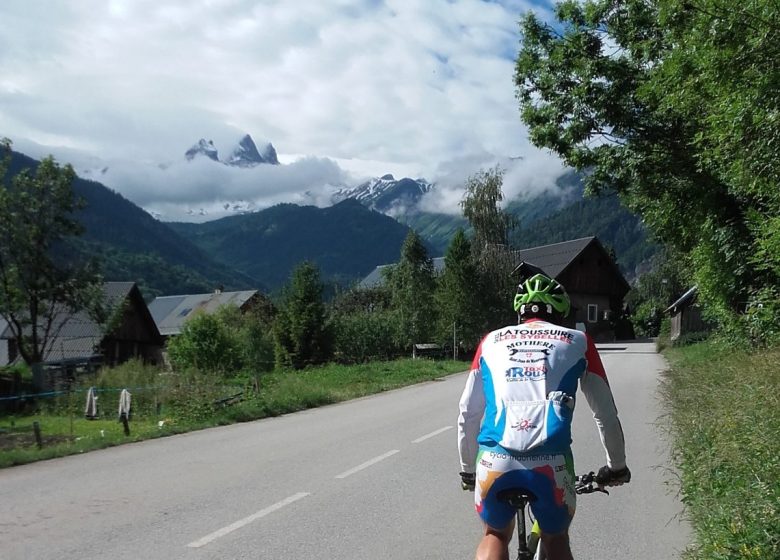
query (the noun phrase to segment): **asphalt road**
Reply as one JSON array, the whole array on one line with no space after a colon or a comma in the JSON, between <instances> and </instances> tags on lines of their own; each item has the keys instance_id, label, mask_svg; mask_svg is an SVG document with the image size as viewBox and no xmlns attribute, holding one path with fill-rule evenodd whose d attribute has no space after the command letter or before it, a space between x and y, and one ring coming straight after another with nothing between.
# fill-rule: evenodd
<instances>
[{"instance_id":1,"label":"asphalt road","mask_svg":"<svg viewBox=\"0 0 780 560\"><path fill-rule=\"evenodd\" d=\"M409 559L471 559L482 529L472 505L473 496L459 489L455 423L464 374L359 400L281 417L149 441L0 471L0 560L168 559ZM628 458L635 478L630 485L615 489L609 497L599 494L580 497L571 535L576 559L632 558L657 560L678 558L689 537L688 525L682 521L663 435L665 427L655 389L663 363L649 344L608 344L601 350L626 433ZM575 417L575 460L578 473L602 466L604 457L585 399L580 399Z\"/></svg>"}]
</instances>

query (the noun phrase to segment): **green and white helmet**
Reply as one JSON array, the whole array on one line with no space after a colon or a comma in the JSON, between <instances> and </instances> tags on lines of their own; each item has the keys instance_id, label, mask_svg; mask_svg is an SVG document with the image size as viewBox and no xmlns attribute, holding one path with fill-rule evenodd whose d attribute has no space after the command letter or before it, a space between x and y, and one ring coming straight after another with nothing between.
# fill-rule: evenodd
<instances>
[{"instance_id":1,"label":"green and white helmet","mask_svg":"<svg viewBox=\"0 0 780 560\"><path fill-rule=\"evenodd\" d=\"M550 315L557 313L564 317L568 316L571 305L569 297L562 285L556 280L548 276L539 268L529 263L522 262L514 271L520 273L521 278L514 301L514 309L521 315L533 314L542 311ZM545 308L534 310L532 304L541 304Z\"/></svg>"}]
</instances>

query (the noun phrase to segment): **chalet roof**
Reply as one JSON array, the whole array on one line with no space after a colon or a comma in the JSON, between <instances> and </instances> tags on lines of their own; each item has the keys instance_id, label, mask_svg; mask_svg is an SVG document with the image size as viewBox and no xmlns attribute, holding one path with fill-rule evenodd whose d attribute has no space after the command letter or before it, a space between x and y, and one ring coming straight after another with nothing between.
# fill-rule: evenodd
<instances>
[{"instance_id":1,"label":"chalet roof","mask_svg":"<svg viewBox=\"0 0 780 560\"><path fill-rule=\"evenodd\" d=\"M523 261L529 262L541 268L548 274L556 279L592 241L599 241L593 236L578 239L541 246L514 251L517 264ZM383 280L381 270L391 265L379 265L358 284L362 288L374 287L381 284ZM440 273L445 268L444 257L432 258L436 274Z\"/></svg>"},{"instance_id":2,"label":"chalet roof","mask_svg":"<svg viewBox=\"0 0 780 560\"><path fill-rule=\"evenodd\" d=\"M48 349L45 353L45 361L59 361L80 358L91 357L99 352L99 346L106 334L102 326L94 320L84 311L74 313L64 310L57 313L52 324L51 336L48 342ZM133 289L137 289L134 282L105 282L102 287L106 305L109 309L120 304L129 297ZM13 338L6 321L0 319L0 338Z\"/></svg>"},{"instance_id":3,"label":"chalet roof","mask_svg":"<svg viewBox=\"0 0 780 560\"><path fill-rule=\"evenodd\" d=\"M259 292L256 290L249 290L245 291L225 292L216 292L201 294L162 296L155 299L148 306L154 320L157 325L161 335L166 336L180 334L184 322L197 311L201 310L210 313L225 305L234 305L241 308L254 296Z\"/></svg>"}]
</instances>

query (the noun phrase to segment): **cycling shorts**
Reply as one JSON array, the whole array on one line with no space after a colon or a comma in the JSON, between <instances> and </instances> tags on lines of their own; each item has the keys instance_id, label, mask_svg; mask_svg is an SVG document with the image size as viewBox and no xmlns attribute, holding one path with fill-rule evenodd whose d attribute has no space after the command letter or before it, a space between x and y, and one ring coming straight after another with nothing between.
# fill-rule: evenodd
<instances>
[{"instance_id":1,"label":"cycling shorts","mask_svg":"<svg viewBox=\"0 0 780 560\"><path fill-rule=\"evenodd\" d=\"M495 529L505 529L516 514L515 508L506 503L498 500L497 495L504 489L522 488L537 497L531 504L532 512L543 532L553 534L567 530L574 515L576 503L576 495L574 488L575 477L571 453L559 454L514 454L497 445L493 447L480 446L476 468L475 507L483 522Z\"/></svg>"}]
</instances>

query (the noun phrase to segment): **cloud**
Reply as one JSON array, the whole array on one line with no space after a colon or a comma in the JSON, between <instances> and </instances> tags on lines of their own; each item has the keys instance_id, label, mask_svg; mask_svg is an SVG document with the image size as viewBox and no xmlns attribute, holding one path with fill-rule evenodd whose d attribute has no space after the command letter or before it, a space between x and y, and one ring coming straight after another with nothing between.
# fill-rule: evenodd
<instances>
[{"instance_id":1,"label":"cloud","mask_svg":"<svg viewBox=\"0 0 780 560\"><path fill-rule=\"evenodd\" d=\"M497 158L491 154L484 152L467 158L449 161L440 165L435 176L436 189L426 194L420 202L419 208L424 211L458 215L462 212L460 205L465 193L465 185L469 178L480 172L498 168L503 172L502 192L504 197L504 206L518 197L534 197L545 192L557 193L560 189L556 181L566 170L561 161L554 156L537 154L531 158L521 157Z\"/></svg>"},{"instance_id":2,"label":"cloud","mask_svg":"<svg viewBox=\"0 0 780 560\"><path fill-rule=\"evenodd\" d=\"M518 18L531 7L547 20L550 7L523 0L322 0L301 9L299 3L268 0L192 0L184 2L97 0L34 2L27 0L3 0L0 11L0 135L38 143L56 155L79 152L109 163L111 186L138 204L200 203L215 192L212 174L190 186L187 172L173 164L164 175L154 170L159 162L177 162L185 150L202 136L230 144L244 133L273 142L280 154L311 154L315 162L300 163L262 181L272 192L262 200L300 197L315 170L322 171L324 184L340 173L322 159L350 162L367 174L380 175L398 169L433 180L444 163L519 157L539 173L534 161L549 162L550 157L527 144L514 93L513 61L519 42ZM251 194L252 182L220 169L217 179L226 193ZM374 162L373 171L359 162Z\"/></svg>"}]
</instances>

